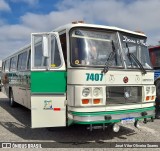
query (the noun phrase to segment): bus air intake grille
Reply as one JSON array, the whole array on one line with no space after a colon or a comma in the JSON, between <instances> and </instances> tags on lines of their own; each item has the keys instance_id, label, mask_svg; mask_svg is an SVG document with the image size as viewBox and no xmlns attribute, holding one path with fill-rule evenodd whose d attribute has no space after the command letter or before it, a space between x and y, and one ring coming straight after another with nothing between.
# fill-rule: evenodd
<instances>
[{"instance_id":1,"label":"bus air intake grille","mask_svg":"<svg viewBox=\"0 0 160 151\"><path fill-rule=\"evenodd\" d=\"M107 105L122 104L128 104L141 103L142 101L142 87L140 86L112 86L110 87L106 87L106 97Z\"/></svg>"}]
</instances>

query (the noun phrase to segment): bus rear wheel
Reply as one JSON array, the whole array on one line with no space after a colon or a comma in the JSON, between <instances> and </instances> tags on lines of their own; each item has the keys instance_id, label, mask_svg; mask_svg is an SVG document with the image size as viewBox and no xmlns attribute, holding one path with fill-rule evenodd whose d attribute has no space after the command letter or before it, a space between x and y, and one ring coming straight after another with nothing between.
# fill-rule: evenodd
<instances>
[{"instance_id":1,"label":"bus rear wheel","mask_svg":"<svg viewBox=\"0 0 160 151\"><path fill-rule=\"evenodd\" d=\"M10 90L10 96L9 94L10 98L9 96L9 102L11 107L15 107L17 104L14 100L13 92L14 91Z\"/></svg>"}]
</instances>

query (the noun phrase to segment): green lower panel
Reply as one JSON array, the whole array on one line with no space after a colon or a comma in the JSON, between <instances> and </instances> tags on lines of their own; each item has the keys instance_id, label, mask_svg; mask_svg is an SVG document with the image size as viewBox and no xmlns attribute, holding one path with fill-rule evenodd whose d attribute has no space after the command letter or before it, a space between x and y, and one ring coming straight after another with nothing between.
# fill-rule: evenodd
<instances>
[{"instance_id":1,"label":"green lower panel","mask_svg":"<svg viewBox=\"0 0 160 151\"><path fill-rule=\"evenodd\" d=\"M85 122L77 121L73 121L72 125L73 124L96 124L94 125L99 124L112 124L117 123L122 121L120 120L110 120L108 121L103 121L89 122ZM143 117L134 118L137 120L143 120L145 118L150 118L154 116L145 116ZM71 125L71 124L70 123L70 125Z\"/></svg>"},{"instance_id":2,"label":"green lower panel","mask_svg":"<svg viewBox=\"0 0 160 151\"><path fill-rule=\"evenodd\" d=\"M69 126L72 122L72 124L111 124L121 122L122 119L121 118L115 119L114 118L117 114L117 116L121 115L125 117L123 118L127 118L129 113L129 115L134 117L133 115L136 113L138 113L138 116L134 118L136 119L134 120L143 120L145 118L151 118L155 116L154 113L155 108L153 105L152 107L142 108L133 109L125 110L110 111L100 112L69 112L74 116L80 117L83 118L84 116L84 120L86 118L88 120L88 118L93 117L109 115L113 118L110 120L98 120L97 118L97 121L85 121L86 120L82 121L74 120L74 119L70 121L69 122ZM143 112L148 112L149 114L149 111L153 111L154 112L149 115L143 116L140 114Z\"/></svg>"},{"instance_id":3,"label":"green lower panel","mask_svg":"<svg viewBox=\"0 0 160 151\"><path fill-rule=\"evenodd\" d=\"M31 74L31 92L34 93L65 93L66 91L66 75L67 75L65 71L43 71L39 72L37 71L32 71Z\"/></svg>"},{"instance_id":4,"label":"green lower panel","mask_svg":"<svg viewBox=\"0 0 160 151\"><path fill-rule=\"evenodd\" d=\"M108 114L106 115L118 114L122 114L133 113L146 111L155 110L155 109L154 105L153 107L143 108L134 109L126 110L111 111L101 112L72 112L71 111L72 115L83 116L95 116L104 115Z\"/></svg>"},{"instance_id":5,"label":"green lower panel","mask_svg":"<svg viewBox=\"0 0 160 151\"><path fill-rule=\"evenodd\" d=\"M99 124L106 124L117 123L121 121L119 120L111 120L109 121L101 121L87 122L77 121L73 121L73 124L96 124L94 125Z\"/></svg>"}]
</instances>

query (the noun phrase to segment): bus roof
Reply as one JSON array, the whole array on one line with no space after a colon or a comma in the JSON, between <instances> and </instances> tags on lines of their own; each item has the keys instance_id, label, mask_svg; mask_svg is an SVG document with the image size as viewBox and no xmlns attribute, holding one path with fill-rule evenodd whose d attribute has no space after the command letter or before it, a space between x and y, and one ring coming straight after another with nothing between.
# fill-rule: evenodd
<instances>
[{"instance_id":1,"label":"bus roof","mask_svg":"<svg viewBox=\"0 0 160 151\"><path fill-rule=\"evenodd\" d=\"M145 34L141 32L142 33L139 32L127 30L113 26L108 26L102 25L92 24L78 23L74 24L76 23L72 24L74 23L69 23L71 24L67 24L59 27L53 30L53 31L57 32L55 31L60 32L66 30L64 29L68 29L68 30L74 27L89 27L101 29L107 29L111 30L124 32L140 36L142 36L146 37L146 35Z\"/></svg>"},{"instance_id":2,"label":"bus roof","mask_svg":"<svg viewBox=\"0 0 160 151\"><path fill-rule=\"evenodd\" d=\"M52 30L52 32L62 32L66 30L68 30L68 32L71 28L76 27L88 27L102 29L107 29L115 31L119 31L132 34L139 36L147 37L146 36L146 35L142 33L132 31L128 30L127 30L113 26L109 26L101 25L94 24L78 23L70 23L65 25L64 25ZM4 59L3 60L3 61L6 60L11 57L14 56L14 55L19 53L25 49L29 48L30 46L30 44L29 44L25 46L20 48L20 49L16 51Z\"/></svg>"}]
</instances>

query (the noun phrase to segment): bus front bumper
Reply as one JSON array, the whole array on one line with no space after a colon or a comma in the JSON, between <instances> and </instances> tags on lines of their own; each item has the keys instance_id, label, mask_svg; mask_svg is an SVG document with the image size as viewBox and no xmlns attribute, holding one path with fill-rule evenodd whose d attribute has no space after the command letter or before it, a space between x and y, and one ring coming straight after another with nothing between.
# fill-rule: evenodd
<instances>
[{"instance_id":1,"label":"bus front bumper","mask_svg":"<svg viewBox=\"0 0 160 151\"><path fill-rule=\"evenodd\" d=\"M141 120L147 118L154 118L155 116L155 107L148 107L146 108L142 108L126 110L111 111L99 112L68 112L68 125L75 124L104 124L116 123L121 122L128 119L131 121L130 119L136 120L134 121Z\"/></svg>"}]
</instances>

